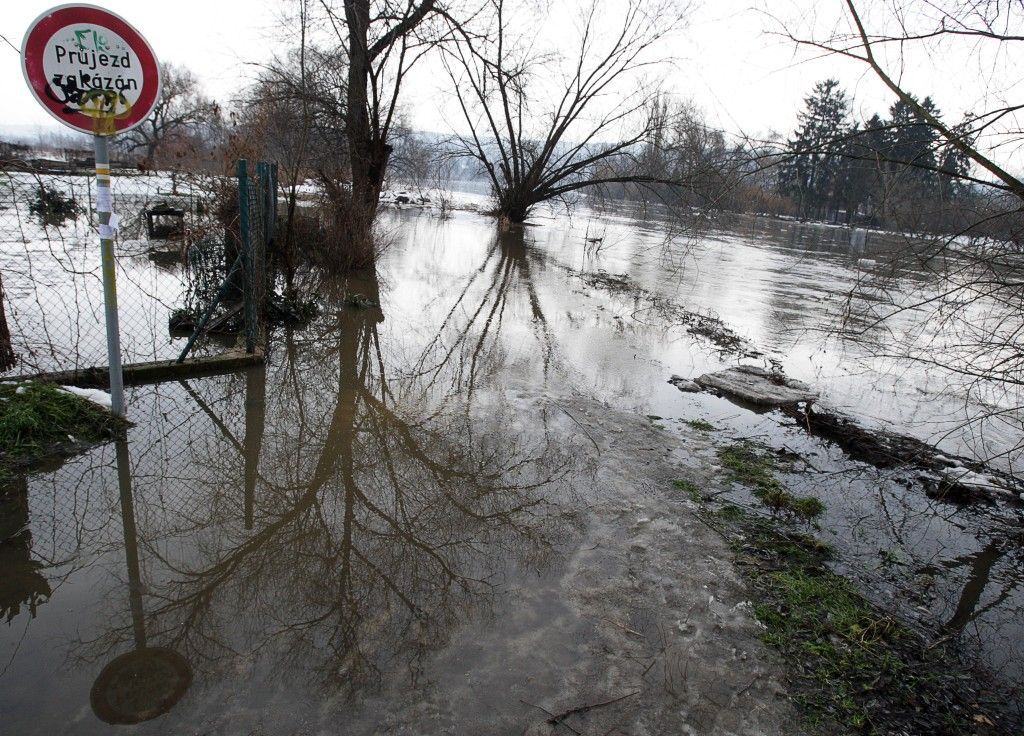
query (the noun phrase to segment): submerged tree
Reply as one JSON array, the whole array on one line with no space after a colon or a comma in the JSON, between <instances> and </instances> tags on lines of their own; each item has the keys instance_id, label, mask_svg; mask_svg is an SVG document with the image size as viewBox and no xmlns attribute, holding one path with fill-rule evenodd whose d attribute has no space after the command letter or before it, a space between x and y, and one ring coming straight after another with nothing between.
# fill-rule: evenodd
<instances>
[{"instance_id":1,"label":"submerged tree","mask_svg":"<svg viewBox=\"0 0 1024 736\"><path fill-rule=\"evenodd\" d=\"M293 13L281 17L282 26L296 28L295 45L282 57L276 57L262 67L255 82L247 91L242 101L243 116L236 127L236 145L248 156L272 160L279 165L279 185L286 204L281 231L276 243L285 273L285 289L289 293L293 292L296 263L296 240L303 239L305 248L317 246L309 232L297 233L299 188L306 180L315 178L323 172L340 172L347 168L347 146L338 144L345 138L345 60L338 54L332 54L310 43L313 34L311 0L297 0Z\"/></svg>"},{"instance_id":2,"label":"submerged tree","mask_svg":"<svg viewBox=\"0 0 1024 736\"><path fill-rule=\"evenodd\" d=\"M237 127L243 144L282 163L282 183L288 204L288 216L284 219L283 248L288 255L297 239L308 245L318 264L339 271L372 267L381 247L372 232L396 137L400 135L399 102L407 75L417 61L443 41L444 30L437 20L448 12L435 0L400 2L393 0L294 0L280 24L294 33L287 53L262 65L255 84L246 95L242 123ZM296 211L299 185L309 178L320 182L316 217L304 217Z\"/></svg>"},{"instance_id":3,"label":"submerged tree","mask_svg":"<svg viewBox=\"0 0 1024 736\"><path fill-rule=\"evenodd\" d=\"M323 172L323 178L332 179L328 188L333 193L334 220L348 250L348 266L357 268L372 265L375 250L371 231L392 150L391 140L403 84L411 67L438 43L439 38L431 21L441 14L440 4L433 0L398 2L391 0L345 0L341 4L325 0L322 4L327 26L333 34L332 44L347 61L344 108L344 144L348 153L348 181L343 183L333 172Z\"/></svg>"},{"instance_id":4,"label":"submerged tree","mask_svg":"<svg viewBox=\"0 0 1024 736\"><path fill-rule=\"evenodd\" d=\"M672 0L626 0L614 3L590 2L581 7L556 6L556 11L568 15L539 18L531 7L520 15L502 0L488 0L489 14L480 16L477 23L458 26L460 42L448 49L444 57L459 111L470 132L456 137L458 155L476 160L491 184L500 220L521 224L536 204L583 190L611 184L677 184L670 176L644 174L639 168L641 155L665 122L659 114L659 85L645 75L664 60L667 54L662 43L682 22L684 9ZM536 42L538 24L575 25L575 37L570 41L561 35L559 50L540 48Z\"/></svg>"}]
</instances>

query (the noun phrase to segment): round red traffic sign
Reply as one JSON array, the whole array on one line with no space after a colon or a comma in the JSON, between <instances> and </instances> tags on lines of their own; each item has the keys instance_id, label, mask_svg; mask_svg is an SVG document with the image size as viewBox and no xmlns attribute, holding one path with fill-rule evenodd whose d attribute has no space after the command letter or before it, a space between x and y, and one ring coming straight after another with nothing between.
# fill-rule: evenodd
<instances>
[{"instance_id":1,"label":"round red traffic sign","mask_svg":"<svg viewBox=\"0 0 1024 736\"><path fill-rule=\"evenodd\" d=\"M78 130L99 135L111 135L136 127L151 113L159 98L161 82L158 63L152 49L139 32L118 15L91 5L74 4L55 7L39 16L30 26L24 38L22 55L25 78L35 97L48 112L63 123Z\"/></svg>"}]
</instances>

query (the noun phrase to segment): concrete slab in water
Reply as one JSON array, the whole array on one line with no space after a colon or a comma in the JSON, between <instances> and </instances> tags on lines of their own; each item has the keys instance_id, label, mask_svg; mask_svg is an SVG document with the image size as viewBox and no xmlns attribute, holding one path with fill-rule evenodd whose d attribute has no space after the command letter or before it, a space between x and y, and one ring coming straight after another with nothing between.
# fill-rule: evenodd
<instances>
[{"instance_id":1,"label":"concrete slab in water","mask_svg":"<svg viewBox=\"0 0 1024 736\"><path fill-rule=\"evenodd\" d=\"M714 373L702 375L696 379L696 383L706 388L714 388L728 395L762 406L777 406L817 400L819 393L806 383L775 374L756 366L739 366Z\"/></svg>"}]
</instances>

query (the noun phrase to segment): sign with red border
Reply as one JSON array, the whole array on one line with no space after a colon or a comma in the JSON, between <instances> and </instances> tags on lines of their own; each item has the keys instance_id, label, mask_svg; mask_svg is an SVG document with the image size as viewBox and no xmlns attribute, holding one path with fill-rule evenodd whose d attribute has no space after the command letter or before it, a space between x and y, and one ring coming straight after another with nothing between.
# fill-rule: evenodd
<instances>
[{"instance_id":1,"label":"sign with red border","mask_svg":"<svg viewBox=\"0 0 1024 736\"><path fill-rule=\"evenodd\" d=\"M77 130L98 135L111 135L136 127L151 113L159 98L161 81L158 62L150 46L138 31L118 15L96 6L74 4L59 6L45 12L31 24L24 38L22 50L23 69L27 83L38 101L56 119Z\"/></svg>"}]
</instances>

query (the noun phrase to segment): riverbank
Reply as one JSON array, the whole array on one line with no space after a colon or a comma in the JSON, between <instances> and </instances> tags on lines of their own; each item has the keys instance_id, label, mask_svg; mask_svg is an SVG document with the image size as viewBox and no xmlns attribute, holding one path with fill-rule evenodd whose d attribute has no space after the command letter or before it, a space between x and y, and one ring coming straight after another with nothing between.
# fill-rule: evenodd
<instances>
[{"instance_id":1,"label":"riverbank","mask_svg":"<svg viewBox=\"0 0 1024 736\"><path fill-rule=\"evenodd\" d=\"M720 500L722 490L701 490L700 480L678 480L674 483L697 505L695 513L727 542L750 593L753 614L762 628L761 639L781 655L788 673L788 692L809 734L974 734L1015 733L1015 713L1009 696L986 673L970 670L937 631L930 639L901 619L895 609L869 601L852 581L832 570L837 553L816 535L818 528L810 521L824 510L817 497L794 498L776 478L776 460L769 452L746 443L719 444L716 452L729 481L751 487L764 509L746 509ZM778 503L779 496L790 499L789 503ZM813 504L813 514L803 510Z\"/></svg>"}]
</instances>

